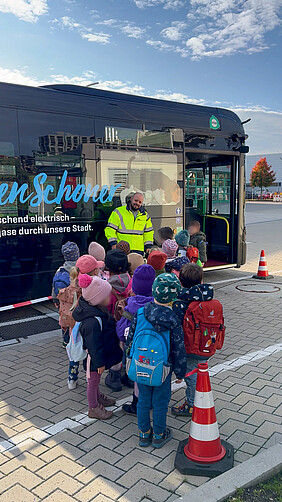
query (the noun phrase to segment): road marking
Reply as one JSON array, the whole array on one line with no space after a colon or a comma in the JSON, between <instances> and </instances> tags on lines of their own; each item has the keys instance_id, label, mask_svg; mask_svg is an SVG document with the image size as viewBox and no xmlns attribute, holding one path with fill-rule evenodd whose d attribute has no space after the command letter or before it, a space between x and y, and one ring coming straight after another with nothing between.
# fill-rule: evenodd
<instances>
[{"instance_id":1,"label":"road marking","mask_svg":"<svg viewBox=\"0 0 282 502\"><path fill-rule=\"evenodd\" d=\"M247 275L249 276L244 276L242 277L229 279L223 280L218 281L210 282L210 284L214 285L226 283L230 282L234 282L238 281L245 280L249 279L253 277L252 275Z\"/></svg>"},{"instance_id":2,"label":"road marking","mask_svg":"<svg viewBox=\"0 0 282 502\"><path fill-rule=\"evenodd\" d=\"M60 319L59 318L59 314L55 312L52 314L47 314L36 316L9 321L0 323L0 328L6 326L12 325L19 324L32 321L40 320L48 318L52 318L56 320Z\"/></svg>"},{"instance_id":3,"label":"road marking","mask_svg":"<svg viewBox=\"0 0 282 502\"><path fill-rule=\"evenodd\" d=\"M34 440L38 442L41 442L55 435L68 429L73 429L82 425L95 422L96 420L90 419L86 413L82 413L70 418L62 420L57 423L40 428L35 428L34 430L26 432L27 433L18 434L7 440L0 442L0 452L10 451L11 452L21 446L30 444ZM210 368L209 371L210 376L214 376L222 372L228 371L269 356L275 353L282 351L282 342L265 348L216 365ZM131 395L130 395L117 401L115 406L107 409L109 409L116 413L121 410L123 404L131 400ZM172 393L186 386L185 382L178 384L174 380L171 387Z\"/></svg>"}]
</instances>

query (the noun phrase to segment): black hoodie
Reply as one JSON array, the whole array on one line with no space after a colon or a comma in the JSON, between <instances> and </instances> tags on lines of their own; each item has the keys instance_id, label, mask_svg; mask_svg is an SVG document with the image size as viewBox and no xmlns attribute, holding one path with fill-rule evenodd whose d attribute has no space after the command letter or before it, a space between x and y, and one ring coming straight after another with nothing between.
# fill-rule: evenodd
<instances>
[{"instance_id":1,"label":"black hoodie","mask_svg":"<svg viewBox=\"0 0 282 502\"><path fill-rule=\"evenodd\" d=\"M80 328L80 332L82 336L84 349L88 351L91 357L91 363L90 370L95 372L99 368L105 366L106 370L122 361L122 351L119 346L119 340L116 333L116 324L113 318L105 308L105 311L102 307L90 305L83 297L80 297L78 305L73 312L73 317L75 321L81 322ZM96 317L100 318L102 323L102 330L99 322ZM86 360L84 360L84 368L86 368Z\"/></svg>"}]
</instances>

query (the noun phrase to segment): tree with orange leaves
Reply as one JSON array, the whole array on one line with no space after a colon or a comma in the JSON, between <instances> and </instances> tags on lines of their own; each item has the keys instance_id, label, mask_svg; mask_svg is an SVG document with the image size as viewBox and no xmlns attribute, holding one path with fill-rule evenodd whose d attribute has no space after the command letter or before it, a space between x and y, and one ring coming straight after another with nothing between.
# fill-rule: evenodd
<instances>
[{"instance_id":1,"label":"tree with orange leaves","mask_svg":"<svg viewBox=\"0 0 282 502\"><path fill-rule=\"evenodd\" d=\"M276 174L271 168L272 166L268 164L266 158L260 158L256 163L251 172L250 179L250 183L252 187L259 187L261 190L261 198L262 194L263 187L267 187L273 185L276 180Z\"/></svg>"}]
</instances>

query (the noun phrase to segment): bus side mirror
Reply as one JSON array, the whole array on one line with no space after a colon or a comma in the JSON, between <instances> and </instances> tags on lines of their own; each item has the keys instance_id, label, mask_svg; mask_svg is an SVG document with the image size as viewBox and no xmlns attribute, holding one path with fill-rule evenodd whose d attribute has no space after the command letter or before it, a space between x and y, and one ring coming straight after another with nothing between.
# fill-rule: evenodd
<instances>
[{"instance_id":1,"label":"bus side mirror","mask_svg":"<svg viewBox=\"0 0 282 502\"><path fill-rule=\"evenodd\" d=\"M249 153L249 146L243 145L241 145L239 149L239 152L245 154Z\"/></svg>"}]
</instances>

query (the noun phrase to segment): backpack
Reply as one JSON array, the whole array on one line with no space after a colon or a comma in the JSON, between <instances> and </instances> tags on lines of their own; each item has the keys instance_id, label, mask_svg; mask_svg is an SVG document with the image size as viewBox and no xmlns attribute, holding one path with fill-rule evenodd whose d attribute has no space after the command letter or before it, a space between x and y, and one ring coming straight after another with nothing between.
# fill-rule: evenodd
<instances>
[{"instance_id":1,"label":"backpack","mask_svg":"<svg viewBox=\"0 0 282 502\"><path fill-rule=\"evenodd\" d=\"M56 296L58 295L60 289L68 287L70 284L70 276L69 272L62 267L60 267L57 271L54 276L52 285Z\"/></svg>"},{"instance_id":2,"label":"backpack","mask_svg":"<svg viewBox=\"0 0 282 502\"><path fill-rule=\"evenodd\" d=\"M199 251L197 247L188 247L187 252L186 250L186 255L192 264L193 263L197 263L197 262L199 258Z\"/></svg>"},{"instance_id":3,"label":"backpack","mask_svg":"<svg viewBox=\"0 0 282 502\"><path fill-rule=\"evenodd\" d=\"M187 353L208 357L214 355L215 351L222 348L224 342L225 330L222 304L217 300L204 301L206 302L196 301L191 302L185 314L183 323L184 339L185 348Z\"/></svg>"},{"instance_id":4,"label":"backpack","mask_svg":"<svg viewBox=\"0 0 282 502\"><path fill-rule=\"evenodd\" d=\"M66 347L67 353L70 361L78 362L83 360L87 357L88 353L83 347L83 339L80 333L81 322L76 322L73 329L70 329L70 339L68 344ZM101 318L95 316L100 325L102 331L102 323Z\"/></svg>"},{"instance_id":5,"label":"backpack","mask_svg":"<svg viewBox=\"0 0 282 502\"><path fill-rule=\"evenodd\" d=\"M126 298L118 293L113 287L112 289L112 293L115 297L116 298L116 302L114 308L113 316L116 321L119 321L122 316L123 316L124 308L126 306L127 302L127 296ZM132 290L130 289L128 296L132 296L133 294Z\"/></svg>"},{"instance_id":6,"label":"backpack","mask_svg":"<svg viewBox=\"0 0 282 502\"><path fill-rule=\"evenodd\" d=\"M81 295L81 287L71 285L66 288L60 289L57 297L60 303L59 308L59 323L62 328L66 328L68 327L73 328L75 324L75 321L72 316L72 312L77 305L79 298Z\"/></svg>"},{"instance_id":7,"label":"backpack","mask_svg":"<svg viewBox=\"0 0 282 502\"><path fill-rule=\"evenodd\" d=\"M160 386L165 380L169 374L171 369L169 362L170 344L170 331L158 332L154 329L153 325L147 320L144 314L144 306L137 312L137 324L129 354L126 360L126 371L130 379L138 384L144 384L150 386Z\"/></svg>"},{"instance_id":8,"label":"backpack","mask_svg":"<svg viewBox=\"0 0 282 502\"><path fill-rule=\"evenodd\" d=\"M116 302L114 313L114 317L117 322L123 317L131 321L133 319L134 315L129 312L125 310L126 305L127 307L127 302L128 298L123 298Z\"/></svg>"}]
</instances>

